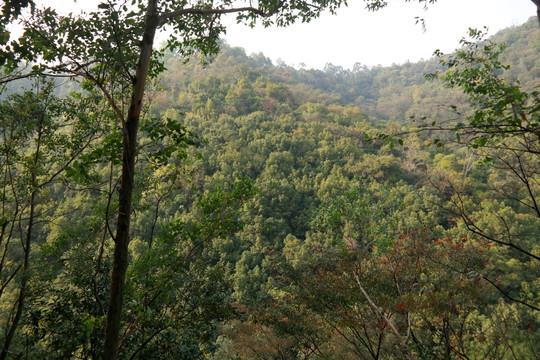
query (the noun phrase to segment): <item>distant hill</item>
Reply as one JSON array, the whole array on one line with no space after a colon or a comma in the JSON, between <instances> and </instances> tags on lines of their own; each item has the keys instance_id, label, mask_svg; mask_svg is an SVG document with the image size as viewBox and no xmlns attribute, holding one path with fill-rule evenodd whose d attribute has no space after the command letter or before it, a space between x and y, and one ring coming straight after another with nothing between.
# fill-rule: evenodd
<instances>
[{"instance_id":1,"label":"distant hill","mask_svg":"<svg viewBox=\"0 0 540 360\"><path fill-rule=\"evenodd\" d=\"M224 45L221 52L209 65L203 68L196 60L186 64L169 55L168 72L163 75L160 84L165 87L167 95L162 95L160 103L166 100L167 104L176 104L178 100L175 95L188 88L193 81L207 77L213 77L221 79L222 86L229 81L235 81L246 75L253 79L259 76L267 77L274 82L286 85L297 102L313 102L351 104L358 106L368 114L381 119L403 121L413 114L419 116L431 116L440 104L458 102L464 100L457 92L444 88L436 82L426 82L424 75L439 69L438 60L434 59L400 65L368 67L357 63L353 69L347 69L329 64L322 70L295 69L283 63L275 65L261 53L248 56L243 49ZM537 24L537 19L533 17L523 25L504 29L492 36L493 41L507 44L503 59L512 66L505 76L520 81L525 89L530 89L540 84L540 29Z\"/></svg>"},{"instance_id":2,"label":"distant hill","mask_svg":"<svg viewBox=\"0 0 540 360\"><path fill-rule=\"evenodd\" d=\"M133 204L121 357L136 359L459 359L537 359L540 339L540 269L538 265L540 217L540 167L537 128L527 127L520 140L513 129L495 146L469 147L451 131L420 131L411 117L444 120L444 109L453 104L467 105L467 96L423 76L440 68L436 59L387 67L356 66L349 70L329 64L324 70L297 69L284 64L274 64L262 54L247 55L243 49L223 45L222 50L207 66L166 53L167 72L147 85L148 108L144 108L138 139ZM126 136L102 93L75 94L64 104L51 97L82 89L79 82L59 79L45 95L8 96L0 104L0 161L3 165L0 185L0 253L0 329L5 329L26 295L24 314L14 344L13 358L45 359L96 358L101 345L113 251L115 205L119 192L122 136ZM504 56L512 68L504 75L530 89L540 84L540 30L534 18L525 24L499 32L492 38L508 45ZM527 113L499 111L493 119L538 119L539 110L533 99ZM30 284L27 295L18 289L21 279ZM399 133L399 139L388 141L380 133ZM450 126L462 129L461 116Z\"/></svg>"}]
</instances>

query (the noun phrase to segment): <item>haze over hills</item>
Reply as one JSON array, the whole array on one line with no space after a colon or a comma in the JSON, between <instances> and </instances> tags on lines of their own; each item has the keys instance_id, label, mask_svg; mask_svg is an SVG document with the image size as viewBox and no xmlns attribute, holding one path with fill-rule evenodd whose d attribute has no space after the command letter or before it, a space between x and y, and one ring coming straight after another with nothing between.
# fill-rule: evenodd
<instances>
[{"instance_id":1,"label":"haze over hills","mask_svg":"<svg viewBox=\"0 0 540 360\"><path fill-rule=\"evenodd\" d=\"M324 70L295 69L284 63L274 64L262 54L252 54L248 56L241 48L232 48L225 46L214 62L202 72L208 76L217 76L221 72L231 72L240 65L263 76L267 76L273 81L285 84L294 88L294 93L302 88L322 91L330 95L333 100L341 103L354 104L380 119L405 120L416 110L415 105L431 106L444 104L448 100L445 95L449 90L433 84L426 83L424 75L440 69L437 58L424 61L388 67L369 67L357 63L351 71L328 63ZM494 42L503 43L507 48L503 56L503 61L512 67L505 74L507 78L520 81L524 88L531 89L540 84L540 67L537 54L540 39L534 16L529 21L521 26L512 27L501 31L491 37ZM179 65L171 70L162 80L164 85L169 84L171 78L178 79L182 82L188 83L194 76L187 70L181 69ZM201 69L195 61L187 66L198 74ZM422 102L418 97L427 95L434 103L429 103L428 99ZM182 76L173 74L178 69ZM173 104L176 99L168 98Z\"/></svg>"},{"instance_id":2,"label":"haze over hills","mask_svg":"<svg viewBox=\"0 0 540 360\"><path fill-rule=\"evenodd\" d=\"M119 353L125 359L526 359L538 357L540 334L540 160L538 89L540 74L540 31L535 17L525 24L499 32L491 40L507 44L501 58L512 66L475 76L483 61L479 61L449 79L474 89L465 95L460 87L447 87L441 79L427 81L424 74L447 70L436 59L387 67L357 66L350 71L330 64L323 70L307 70L273 63L262 54L247 55L243 49L225 46L213 61L204 66L197 58L187 62L171 53L165 55L167 71L147 86L149 106L143 109L136 160L129 257ZM31 91L21 92L18 82L1 100L0 158L4 169L1 175L0 252L0 336L16 314L15 300L21 281L30 285L11 350L19 359L100 359L114 245L114 220L121 176L123 134L111 103L87 81L50 82L35 80L23 82ZM113 96L123 99L125 89L104 81ZM32 229L32 255L20 243ZM30 262L28 277L19 278L18 269Z\"/></svg>"},{"instance_id":3,"label":"haze over hills","mask_svg":"<svg viewBox=\"0 0 540 360\"><path fill-rule=\"evenodd\" d=\"M186 65L174 58L167 60L168 71L158 82L163 88L152 94L151 113L176 119L207 140L197 183L207 189L242 176L254 179L258 192L246 208L245 227L228 241L215 243L231 275L234 291L231 295L244 320L233 320L222 327L220 356L239 354L239 358L275 358L284 353L293 358L314 350L332 358L351 359L374 351L368 344L389 328L376 326L377 312L370 308L358 285L365 282L386 312L400 321L402 329L407 328L407 316L399 311L405 306L430 313L429 318L418 319L411 331L419 333L423 349L438 358L438 346L449 346L460 337L457 323L470 325L471 337L463 338L463 350L471 359L487 355L491 346L497 347L495 358L505 359L507 346L520 349L517 358L529 356L531 350L524 343L503 345L495 340L500 331L518 339L522 320L507 327L491 316L501 311L516 314L523 310L498 299L492 288L474 285L446 271L455 264L455 271L498 278L501 284L532 302L538 292L536 265L524 258L515 263L510 252L483 253L481 239L459 220L463 214L455 195L468 204L466 210L491 234L499 234L503 212L516 212L508 218L528 246L537 250L538 221L501 186L518 191L519 186L498 166L491 168L480 164L485 152L451 142L447 148L426 145L442 134L414 133L404 139L404 147L393 147L381 141L365 142L365 136L420 125L410 117L430 122L456 118L450 104L466 110L468 97L458 89L447 88L438 81L426 81L424 75L441 69L436 59L402 65L368 68L360 65L349 71L329 64L323 71L291 68L285 64L274 64L262 54L246 55L242 49L226 47L206 68L192 61ZM503 57L511 66L504 76L531 91L538 85L540 37L536 17L526 24L499 32L492 39L507 44ZM415 238L419 228L432 244L445 237L449 249L442 245L438 255L419 245L401 244L411 253L439 257L444 265L431 263L422 275L403 264L418 261L394 250L391 255L377 247L393 243L398 233L405 239ZM421 293L438 294L451 304L449 311L419 306L414 291L400 296L399 286L415 289L417 275L430 283ZM380 343L385 358L399 358L396 342L388 337ZM436 335L445 332L431 322L449 323L457 337L447 343ZM538 180L538 164L534 157L527 159L531 178ZM366 263L340 257L351 247ZM366 266L356 280L353 270L343 272L342 266ZM395 260L405 269L399 275L387 266ZM528 293L511 279L515 276L524 278ZM468 295L457 299L453 287L460 286ZM448 250L460 248L471 238L476 240L452 255ZM486 321L488 330L471 325ZM482 332L489 340L475 341ZM485 292L480 301L475 291ZM449 290L443 294L438 293L442 287Z\"/></svg>"}]
</instances>

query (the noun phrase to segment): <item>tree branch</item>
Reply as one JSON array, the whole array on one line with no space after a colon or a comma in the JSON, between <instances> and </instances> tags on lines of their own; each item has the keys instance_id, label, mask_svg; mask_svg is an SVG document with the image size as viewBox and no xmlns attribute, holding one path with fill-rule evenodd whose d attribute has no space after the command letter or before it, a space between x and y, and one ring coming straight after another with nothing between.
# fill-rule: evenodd
<instances>
[{"instance_id":1,"label":"tree branch","mask_svg":"<svg viewBox=\"0 0 540 360\"><path fill-rule=\"evenodd\" d=\"M536 260L540 261L540 257L522 248L521 247L510 242L505 242L497 239L484 233L466 214L462 213L460 215L464 221L465 225L467 229L475 234L480 236L488 240L514 249Z\"/></svg>"},{"instance_id":2,"label":"tree branch","mask_svg":"<svg viewBox=\"0 0 540 360\"><path fill-rule=\"evenodd\" d=\"M219 15L224 14L244 12L250 12L258 15L264 17L269 17L277 13L279 6L274 10L268 12L251 6L246 7L224 9L212 9L190 8L184 9L163 14L159 18L159 24L161 25L170 19L184 15L190 14L195 15L213 15L217 14Z\"/></svg>"},{"instance_id":3,"label":"tree branch","mask_svg":"<svg viewBox=\"0 0 540 360\"><path fill-rule=\"evenodd\" d=\"M357 283L360 289L367 301L369 305L385 322L389 326L400 342L402 346L406 346L406 343L402 336L399 332L396 327L393 323L372 300L369 295L364 288L356 272L354 272L354 276Z\"/></svg>"},{"instance_id":4,"label":"tree branch","mask_svg":"<svg viewBox=\"0 0 540 360\"><path fill-rule=\"evenodd\" d=\"M526 306L534 310L539 311L540 311L540 308L539 308L524 301L513 297L507 292L500 287L494 282L483 275L481 275L481 278L485 280L493 286L502 294L510 300L514 302L516 302Z\"/></svg>"}]
</instances>

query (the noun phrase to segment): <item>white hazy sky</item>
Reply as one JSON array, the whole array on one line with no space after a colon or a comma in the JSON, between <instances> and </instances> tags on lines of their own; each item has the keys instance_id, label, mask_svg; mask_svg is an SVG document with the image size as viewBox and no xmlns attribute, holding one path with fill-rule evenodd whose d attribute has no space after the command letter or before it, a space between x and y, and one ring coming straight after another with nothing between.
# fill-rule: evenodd
<instances>
[{"instance_id":1,"label":"white hazy sky","mask_svg":"<svg viewBox=\"0 0 540 360\"><path fill-rule=\"evenodd\" d=\"M466 35L469 27L481 28L487 25L490 35L506 27L521 24L536 14L536 6L529 0L440 0L425 10L417 3L407 3L403 0L389 1L388 7L377 12L367 12L363 0L350 0L349 8L342 8L336 16L326 15L307 24L297 24L288 28L252 29L237 25L229 26L226 38L229 45L243 47L248 54L261 52L274 61L281 59L290 65L297 66L303 62L307 68L315 68L322 69L327 62L350 69L357 62L370 66L396 64L430 58L437 48L449 53L458 47L460 39ZM425 33L419 25L415 24L415 15L425 19L427 27Z\"/></svg>"},{"instance_id":2,"label":"white hazy sky","mask_svg":"<svg viewBox=\"0 0 540 360\"><path fill-rule=\"evenodd\" d=\"M419 4L413 1L408 3L403 0L391 0L388 7L377 12L367 12L364 0L349 0L349 6L339 10L337 15L326 14L310 23L299 23L287 28L252 28L236 24L233 16L226 20L227 30L226 41L233 46L243 47L248 54L261 52L275 63L279 59L292 66L299 66L303 63L308 68L322 69L328 62L348 69L358 62L369 66L398 64L430 58L437 48L445 52L451 52L457 47L460 39L465 36L469 27L481 28L487 25L490 35L506 27L523 24L527 19L536 14L536 8L531 0L439 0L426 10ZM78 1L75 5L73 0L42 0L41 2L63 10L77 12L77 8L93 9L102 1L94 0ZM416 16L425 18L427 28L425 32L415 21Z\"/></svg>"}]
</instances>

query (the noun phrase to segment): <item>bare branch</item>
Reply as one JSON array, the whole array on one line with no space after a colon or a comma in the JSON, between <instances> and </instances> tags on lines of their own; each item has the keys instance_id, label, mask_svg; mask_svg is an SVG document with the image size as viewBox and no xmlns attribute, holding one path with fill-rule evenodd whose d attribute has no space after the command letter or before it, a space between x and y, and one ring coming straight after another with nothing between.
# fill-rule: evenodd
<instances>
[{"instance_id":1,"label":"bare branch","mask_svg":"<svg viewBox=\"0 0 540 360\"><path fill-rule=\"evenodd\" d=\"M400 342L402 346L406 346L405 340L399 332L396 327L393 323L372 300L369 295L364 288L356 272L354 272L354 276L357 283L360 289L367 301L369 305L385 322L389 326Z\"/></svg>"},{"instance_id":2,"label":"bare branch","mask_svg":"<svg viewBox=\"0 0 540 360\"><path fill-rule=\"evenodd\" d=\"M493 286L502 294L510 300L514 302L516 302L526 306L534 310L539 311L540 311L540 308L539 308L524 301L513 297L507 292L500 287L494 282L488 278L482 275L482 279L486 280L489 283Z\"/></svg>"},{"instance_id":3,"label":"bare branch","mask_svg":"<svg viewBox=\"0 0 540 360\"><path fill-rule=\"evenodd\" d=\"M514 249L536 260L540 261L540 257L512 243L502 241L491 236L483 232L466 214L462 213L460 215L464 221L465 225L467 229L475 234L480 236L488 240Z\"/></svg>"},{"instance_id":4,"label":"bare branch","mask_svg":"<svg viewBox=\"0 0 540 360\"><path fill-rule=\"evenodd\" d=\"M274 10L268 12L251 6L246 7L224 9L212 9L190 8L180 10L171 12L164 14L159 17L159 24L161 25L170 19L184 15L192 14L193 15L216 15L233 13L246 12L250 12L258 15L262 17L270 17L278 12L279 6Z\"/></svg>"}]
</instances>

